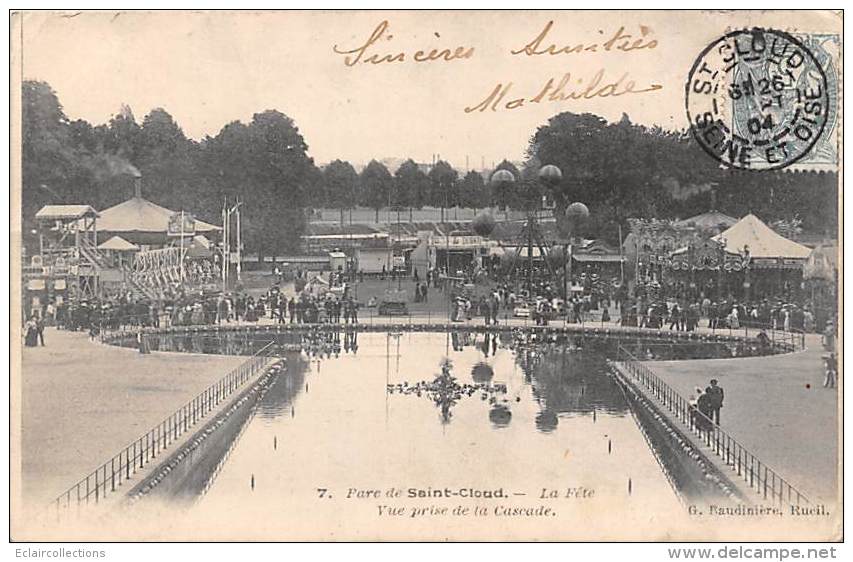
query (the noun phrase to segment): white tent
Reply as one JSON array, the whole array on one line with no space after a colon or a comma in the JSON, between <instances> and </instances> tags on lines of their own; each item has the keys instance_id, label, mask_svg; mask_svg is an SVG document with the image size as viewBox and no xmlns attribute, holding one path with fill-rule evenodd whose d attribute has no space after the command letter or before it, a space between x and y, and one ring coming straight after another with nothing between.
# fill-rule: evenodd
<instances>
[{"instance_id":1,"label":"white tent","mask_svg":"<svg viewBox=\"0 0 853 562\"><path fill-rule=\"evenodd\" d=\"M726 251L735 254L739 253L747 246L752 259L768 258L777 259L806 259L811 252L809 248L786 238L777 233L754 215L748 214L735 224L712 239L717 241L724 242Z\"/></svg>"},{"instance_id":2,"label":"white tent","mask_svg":"<svg viewBox=\"0 0 853 562\"><path fill-rule=\"evenodd\" d=\"M99 245L98 250L124 251L136 251L140 249L138 246L130 242L119 236L113 236L108 240Z\"/></svg>"}]
</instances>

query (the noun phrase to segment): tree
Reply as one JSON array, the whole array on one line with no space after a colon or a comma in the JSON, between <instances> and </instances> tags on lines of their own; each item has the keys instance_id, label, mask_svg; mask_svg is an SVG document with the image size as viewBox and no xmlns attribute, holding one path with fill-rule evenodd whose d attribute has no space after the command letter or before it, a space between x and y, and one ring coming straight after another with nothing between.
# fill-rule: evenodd
<instances>
[{"instance_id":1,"label":"tree","mask_svg":"<svg viewBox=\"0 0 853 562\"><path fill-rule=\"evenodd\" d=\"M32 229L32 221L36 212L45 204L74 203L86 203L90 194L92 176L74 134L75 130L70 124L55 93L46 82L25 81L22 86L22 205L24 233L28 234Z\"/></svg>"},{"instance_id":2,"label":"tree","mask_svg":"<svg viewBox=\"0 0 853 562\"><path fill-rule=\"evenodd\" d=\"M462 207L481 208L486 207L490 205L490 192L481 174L474 171L469 171L463 178L460 183L458 191L459 193L459 202Z\"/></svg>"},{"instance_id":3,"label":"tree","mask_svg":"<svg viewBox=\"0 0 853 562\"><path fill-rule=\"evenodd\" d=\"M401 201L400 205L409 205L409 221L413 222L413 208L421 208L427 203L430 189L430 181L428 177L412 159L408 159L397 170L395 174L395 192Z\"/></svg>"},{"instance_id":4,"label":"tree","mask_svg":"<svg viewBox=\"0 0 853 562\"><path fill-rule=\"evenodd\" d=\"M442 208L442 222L444 222L444 209L451 206L456 206L458 199L456 189L456 183L458 175L457 171L445 161L439 160L430 171L428 175L430 182L430 195L429 202L433 206Z\"/></svg>"},{"instance_id":5,"label":"tree","mask_svg":"<svg viewBox=\"0 0 853 562\"><path fill-rule=\"evenodd\" d=\"M126 105L122 105L119 112L110 121L105 131L106 135L102 140L103 147L105 151L119 156L131 162L137 161L141 136L141 128L137 123L130 107Z\"/></svg>"},{"instance_id":6,"label":"tree","mask_svg":"<svg viewBox=\"0 0 853 562\"><path fill-rule=\"evenodd\" d=\"M251 192L246 194L244 215L256 217L257 221L247 233L247 244L253 244L261 256L268 250L296 251L299 247L301 234L305 226L304 208L313 179L314 161L306 155L308 147L291 118L275 110L268 110L254 115L249 127L250 183Z\"/></svg>"},{"instance_id":7,"label":"tree","mask_svg":"<svg viewBox=\"0 0 853 562\"><path fill-rule=\"evenodd\" d=\"M359 177L352 165L347 161L335 160L325 166L322 172L322 178L325 194L329 205L340 209L340 219L342 225L344 221L344 210L353 208L357 202Z\"/></svg>"},{"instance_id":8,"label":"tree","mask_svg":"<svg viewBox=\"0 0 853 562\"><path fill-rule=\"evenodd\" d=\"M395 191L398 195L399 204L421 209L426 203L428 198L430 185L429 179L426 175L412 159L408 159L399 167L395 173Z\"/></svg>"},{"instance_id":9,"label":"tree","mask_svg":"<svg viewBox=\"0 0 853 562\"><path fill-rule=\"evenodd\" d=\"M238 121L234 121L225 125L215 137L206 137L200 144L200 149L196 159L196 165L201 181L199 191L206 194L204 198L198 201L198 210L210 218L221 217L221 209L226 198L233 204L239 195L249 201L252 197L250 191L254 181L251 167L253 163L252 133L249 126ZM243 216L247 215L244 208ZM221 222L220 218L215 222Z\"/></svg>"},{"instance_id":10,"label":"tree","mask_svg":"<svg viewBox=\"0 0 853 562\"><path fill-rule=\"evenodd\" d=\"M590 230L599 235L605 232L611 240L619 225L629 216L666 217L673 214L675 200L664 187L664 182L674 179L680 187L707 182L718 175L719 167L687 135L635 125L625 116L617 123L610 124L596 115L565 112L553 117L532 136L527 156L537 158L542 164L555 164L563 173L562 181L547 189L555 204L555 214L561 217L570 202L579 201L589 206L594 217L610 217L603 225L591 219Z\"/></svg>"},{"instance_id":11,"label":"tree","mask_svg":"<svg viewBox=\"0 0 853 562\"><path fill-rule=\"evenodd\" d=\"M186 137L181 129L168 112L161 108L156 108L147 114L143 120L137 144L135 165L142 171L145 188L145 196L156 200L168 208L193 210L204 197L196 169L198 145Z\"/></svg>"},{"instance_id":12,"label":"tree","mask_svg":"<svg viewBox=\"0 0 853 562\"><path fill-rule=\"evenodd\" d=\"M389 204L389 199L393 185L393 180L391 174L385 166L376 160L371 160L362 172L360 176L359 181L361 188L362 204L375 210L375 221L379 223L379 210Z\"/></svg>"},{"instance_id":13,"label":"tree","mask_svg":"<svg viewBox=\"0 0 853 562\"><path fill-rule=\"evenodd\" d=\"M221 211L224 196L233 204L238 196L243 204L242 211L246 248L263 256L272 251L297 252L305 226L304 208L317 179L317 173L313 162L307 155L307 145L292 119L277 111L270 110L255 114L248 125L237 122L228 123L215 138L207 138L202 142L197 166L205 183L197 189L198 193L207 193L204 203L210 214Z\"/></svg>"}]
</instances>

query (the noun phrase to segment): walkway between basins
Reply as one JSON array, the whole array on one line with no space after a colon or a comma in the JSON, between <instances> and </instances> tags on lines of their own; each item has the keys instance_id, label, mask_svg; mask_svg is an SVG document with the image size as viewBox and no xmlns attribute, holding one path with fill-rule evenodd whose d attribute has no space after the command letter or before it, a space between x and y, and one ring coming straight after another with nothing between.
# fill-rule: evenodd
<instances>
[{"instance_id":1,"label":"walkway between basins","mask_svg":"<svg viewBox=\"0 0 853 562\"><path fill-rule=\"evenodd\" d=\"M740 443L809 497L812 503L834 503L838 490L839 390L823 388L824 370L821 357L824 353L818 335L806 335L806 351L765 357L648 362L644 363L684 398L695 395L697 387L706 388L711 378L716 378L725 391L724 406L721 411L721 427Z\"/></svg>"}]
</instances>

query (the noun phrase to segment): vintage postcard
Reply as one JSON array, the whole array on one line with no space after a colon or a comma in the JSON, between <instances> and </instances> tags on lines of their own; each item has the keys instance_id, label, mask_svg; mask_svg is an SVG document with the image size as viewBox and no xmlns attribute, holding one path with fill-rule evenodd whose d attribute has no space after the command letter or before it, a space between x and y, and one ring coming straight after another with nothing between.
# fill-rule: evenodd
<instances>
[{"instance_id":1,"label":"vintage postcard","mask_svg":"<svg viewBox=\"0 0 853 562\"><path fill-rule=\"evenodd\" d=\"M837 541L842 539L841 175L843 14L839 11L20 11L11 13L12 213L11 536L19 541Z\"/></svg>"}]
</instances>

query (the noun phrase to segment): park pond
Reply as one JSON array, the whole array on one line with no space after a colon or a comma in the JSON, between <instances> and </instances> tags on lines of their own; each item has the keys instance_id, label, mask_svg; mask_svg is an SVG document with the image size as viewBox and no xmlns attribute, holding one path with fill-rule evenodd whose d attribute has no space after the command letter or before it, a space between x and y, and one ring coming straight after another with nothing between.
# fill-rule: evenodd
<instances>
[{"instance_id":1,"label":"park pond","mask_svg":"<svg viewBox=\"0 0 853 562\"><path fill-rule=\"evenodd\" d=\"M343 537L360 538L358 520L371 527L389 517L388 536L403 538L422 526L436 529L442 537L454 537L453 508L487 509L490 524L502 528L518 517L540 518L544 535L565 536L565 523L587 513L594 519L615 510L622 516L647 521L646 510L653 505L655 513L684 513L684 492L634 414L624 391L606 371L613 344L604 338L578 338L516 331L498 334L463 331L441 333L319 331L273 337L287 360L287 369L270 383L211 474L182 494L192 518L226 509L239 521L264 521L256 536L312 536L312 529L339 529ZM157 349L247 354L272 340L265 334L197 334L156 340ZM706 354L731 355L727 344L646 341L633 342L634 352L681 354L683 345L704 346ZM400 517L423 519L413 526L396 522Z\"/></svg>"}]
</instances>

